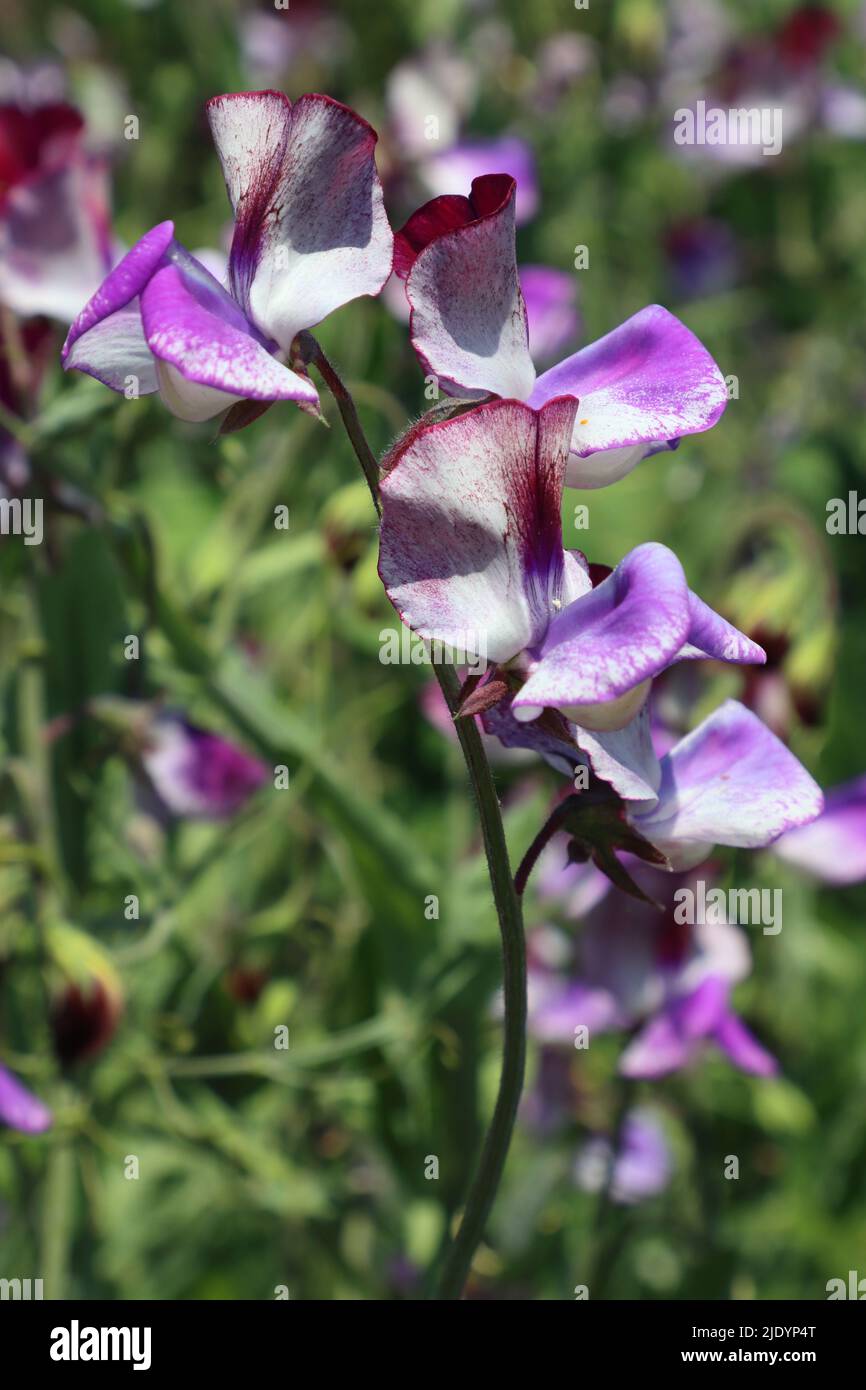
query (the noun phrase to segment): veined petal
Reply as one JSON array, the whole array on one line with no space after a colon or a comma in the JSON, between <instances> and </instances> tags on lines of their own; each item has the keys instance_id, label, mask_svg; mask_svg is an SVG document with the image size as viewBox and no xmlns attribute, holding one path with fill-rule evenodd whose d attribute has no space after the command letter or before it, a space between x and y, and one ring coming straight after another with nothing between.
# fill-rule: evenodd
<instances>
[{"instance_id":1,"label":"veined petal","mask_svg":"<svg viewBox=\"0 0 866 1390\"><path fill-rule=\"evenodd\" d=\"M603 582L560 612L551 624L542 645L540 656L514 701L514 712L548 706L559 708L581 723L579 707L603 704L626 695L666 667L684 643L689 624L688 591L682 567L673 552L658 543L647 543L632 550Z\"/></svg>"},{"instance_id":2,"label":"veined petal","mask_svg":"<svg viewBox=\"0 0 866 1390\"><path fill-rule=\"evenodd\" d=\"M435 375L445 390L470 396L493 394L522 400L530 396L536 375L529 352L526 311L517 275L514 239L514 181L504 174L475 179L468 200L446 195L419 209L397 236L396 265L407 276L406 291L411 308L410 327L412 343L426 371ZM558 394L549 392L546 401Z\"/></svg>"},{"instance_id":3,"label":"veined petal","mask_svg":"<svg viewBox=\"0 0 866 1390\"><path fill-rule=\"evenodd\" d=\"M821 790L795 757L753 713L736 701L728 700L662 758L662 776L658 804L650 811L630 814L635 828L666 854L674 869L690 868L705 858L715 843L755 849L770 844L785 831L815 820L824 805Z\"/></svg>"},{"instance_id":4,"label":"veined petal","mask_svg":"<svg viewBox=\"0 0 866 1390\"><path fill-rule=\"evenodd\" d=\"M552 401L538 414L516 401L494 401L453 419L415 429L399 449L381 488L383 511L378 568L388 595L405 623L425 637L460 647L472 636L490 661L506 661L542 638L565 581L560 512L562 482L576 402ZM576 583L579 565L573 565L569 582Z\"/></svg>"},{"instance_id":5,"label":"veined petal","mask_svg":"<svg viewBox=\"0 0 866 1390\"><path fill-rule=\"evenodd\" d=\"M332 311L360 295L377 295L391 272L393 242L374 159L376 132L349 108L323 95L304 95L293 104L280 93L269 91L221 95L208 102L208 116L236 219L230 262L231 289L257 327L287 349L297 333L318 323Z\"/></svg>"},{"instance_id":6,"label":"veined petal","mask_svg":"<svg viewBox=\"0 0 866 1390\"><path fill-rule=\"evenodd\" d=\"M137 394L150 394L158 388L155 366L142 329L138 301L141 293L163 261L174 240L174 224L169 220L154 227L139 240L114 268L72 323L62 351L62 363L65 370L76 369L93 376L115 391L123 391L130 376L137 381Z\"/></svg>"},{"instance_id":7,"label":"veined petal","mask_svg":"<svg viewBox=\"0 0 866 1390\"><path fill-rule=\"evenodd\" d=\"M190 421L210 419L240 400L289 400L314 403L319 397L311 382L283 365L243 326L243 315L202 266L196 279L175 263L157 270L141 296L142 323L149 348L158 361L158 379L163 400L173 414Z\"/></svg>"},{"instance_id":8,"label":"veined petal","mask_svg":"<svg viewBox=\"0 0 866 1390\"><path fill-rule=\"evenodd\" d=\"M609 459L610 477L591 472L581 486L600 486L621 477L646 455L634 446L647 446L654 452L679 437L708 429L718 420L728 400L724 380L714 360L694 335L678 319L659 305L646 307L610 333L561 362L538 378L529 402L538 406L553 395L574 394L581 402L571 450L583 458L601 451L626 450Z\"/></svg>"}]
</instances>

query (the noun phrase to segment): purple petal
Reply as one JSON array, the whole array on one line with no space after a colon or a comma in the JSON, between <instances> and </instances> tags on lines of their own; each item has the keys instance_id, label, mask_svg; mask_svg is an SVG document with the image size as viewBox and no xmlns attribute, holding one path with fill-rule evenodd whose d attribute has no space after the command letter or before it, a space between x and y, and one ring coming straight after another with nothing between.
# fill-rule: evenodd
<instances>
[{"instance_id":1,"label":"purple petal","mask_svg":"<svg viewBox=\"0 0 866 1390\"><path fill-rule=\"evenodd\" d=\"M662 306L648 306L601 339L574 354L538 378L529 400L538 406L555 394L574 394L581 400L571 450L583 460L599 452L605 456L587 463L572 461L567 480L569 486L595 487L614 482L630 471L648 452L682 436L708 429L718 420L727 402L725 383L719 368L697 338Z\"/></svg>"},{"instance_id":2,"label":"purple petal","mask_svg":"<svg viewBox=\"0 0 866 1390\"><path fill-rule=\"evenodd\" d=\"M376 132L349 108L322 95L304 95L293 104L279 92L225 94L208 102L208 116L236 219L230 262L231 290L260 330L288 349L296 334L360 295L377 295L391 272L393 239L384 209L382 191L375 164Z\"/></svg>"},{"instance_id":3,"label":"purple petal","mask_svg":"<svg viewBox=\"0 0 866 1390\"><path fill-rule=\"evenodd\" d=\"M108 177L104 163L80 158L67 165L24 180L7 192L0 214L0 301L21 317L43 314L69 323L95 291L112 262L108 217Z\"/></svg>"},{"instance_id":4,"label":"purple petal","mask_svg":"<svg viewBox=\"0 0 866 1390\"><path fill-rule=\"evenodd\" d=\"M695 1040L707 1037L720 1025L726 1011L729 989L728 982L719 975L707 975L693 991L676 999L668 1008L678 1030L686 1040Z\"/></svg>"},{"instance_id":5,"label":"purple petal","mask_svg":"<svg viewBox=\"0 0 866 1390\"><path fill-rule=\"evenodd\" d=\"M540 657L513 703L517 717L532 718L541 706L559 707L583 727L593 723L590 706L611 702L635 690L668 665L684 643L689 624L688 591L682 568L674 553L660 544L647 543L631 551L604 581L556 615L544 639ZM618 720L621 728L640 707L642 694L637 705ZM604 721L592 727L606 728Z\"/></svg>"},{"instance_id":6,"label":"purple petal","mask_svg":"<svg viewBox=\"0 0 866 1390\"><path fill-rule=\"evenodd\" d=\"M717 1044L735 1066L748 1073L766 1077L777 1073L778 1065L775 1058L761 1046L753 1035L733 1012L727 1010L716 1028L714 1036Z\"/></svg>"},{"instance_id":7,"label":"purple petal","mask_svg":"<svg viewBox=\"0 0 866 1390\"><path fill-rule=\"evenodd\" d=\"M542 997L530 1008L528 1028L531 1035L541 1042L574 1042L576 1027L586 1027L591 1032L604 1032L623 1025L623 1020L615 998L610 992L602 988L596 988L579 981L543 993Z\"/></svg>"},{"instance_id":8,"label":"purple petal","mask_svg":"<svg viewBox=\"0 0 866 1390\"><path fill-rule=\"evenodd\" d=\"M153 228L137 242L110 273L73 322L62 351L62 362L65 370L76 369L91 375L115 391L124 391L127 377L137 378L139 394L150 394L158 389L155 366L141 326L138 298L164 259L174 240L173 222L166 221Z\"/></svg>"},{"instance_id":9,"label":"purple petal","mask_svg":"<svg viewBox=\"0 0 866 1390\"><path fill-rule=\"evenodd\" d=\"M598 1136L588 1142L580 1152L575 1167L575 1179L580 1187L587 1191L601 1191L609 1181L611 1198L618 1203L633 1204L656 1195L667 1187L671 1177L672 1155L663 1129L652 1110L641 1107L627 1113L622 1129L618 1151L613 1158L613 1146L608 1139Z\"/></svg>"},{"instance_id":10,"label":"purple petal","mask_svg":"<svg viewBox=\"0 0 866 1390\"><path fill-rule=\"evenodd\" d=\"M611 786L623 800L655 802L661 778L661 767L653 746L649 708L646 704L635 717L621 729L608 732L593 732L576 725L574 731L578 745L588 758L596 776Z\"/></svg>"},{"instance_id":11,"label":"purple petal","mask_svg":"<svg viewBox=\"0 0 866 1390\"><path fill-rule=\"evenodd\" d=\"M151 732L149 745L142 754L142 763L158 794L170 811L179 816L213 819L223 819L236 813L250 797L267 780L268 772L266 766L225 739L169 715L156 721Z\"/></svg>"},{"instance_id":12,"label":"purple petal","mask_svg":"<svg viewBox=\"0 0 866 1390\"><path fill-rule=\"evenodd\" d=\"M760 646L719 615L690 590L689 597L690 624L686 647L678 654L678 659L691 659L708 657L727 662L761 664L766 662L766 653Z\"/></svg>"},{"instance_id":13,"label":"purple petal","mask_svg":"<svg viewBox=\"0 0 866 1390\"><path fill-rule=\"evenodd\" d=\"M621 1075L637 1079L657 1079L683 1067L692 1059L696 1044L687 1040L677 1027L669 1011L664 1011L653 1018L642 1028L625 1049L620 1058L618 1069Z\"/></svg>"},{"instance_id":14,"label":"purple petal","mask_svg":"<svg viewBox=\"0 0 866 1390\"><path fill-rule=\"evenodd\" d=\"M821 790L795 757L755 715L738 702L728 700L662 759L662 779L657 806L650 811L630 814L633 825L667 855L675 869L698 864L716 843L749 848L763 847L773 842L787 829L812 822L821 812L823 801Z\"/></svg>"},{"instance_id":15,"label":"purple petal","mask_svg":"<svg viewBox=\"0 0 866 1390\"><path fill-rule=\"evenodd\" d=\"M38 1134L48 1129L52 1123L52 1115L49 1109L39 1100L14 1076L5 1068L0 1065L0 1122L25 1133Z\"/></svg>"},{"instance_id":16,"label":"purple petal","mask_svg":"<svg viewBox=\"0 0 866 1390\"><path fill-rule=\"evenodd\" d=\"M866 878L866 775L832 789L826 794L824 812L810 824L787 832L774 844L773 852L788 863L806 871L822 882L839 886L861 882Z\"/></svg>"},{"instance_id":17,"label":"purple petal","mask_svg":"<svg viewBox=\"0 0 866 1390\"><path fill-rule=\"evenodd\" d=\"M527 314L529 348L535 362L551 360L578 336L580 325L580 317L577 308L577 289L574 275L544 266L528 265L519 270L519 280Z\"/></svg>"},{"instance_id":18,"label":"purple petal","mask_svg":"<svg viewBox=\"0 0 866 1390\"><path fill-rule=\"evenodd\" d=\"M584 761L573 741L574 728L562 717L559 723L538 720L531 722L517 721L512 711L510 698L505 698L483 714L482 721L485 733L496 737L506 749L520 749L529 750L544 758L557 771L569 777L573 776L575 765Z\"/></svg>"},{"instance_id":19,"label":"purple petal","mask_svg":"<svg viewBox=\"0 0 866 1390\"><path fill-rule=\"evenodd\" d=\"M428 159L422 167L421 174L433 195L447 195L472 183L476 178L488 174L505 173L516 182L516 196L515 217L519 226L535 215L539 200L536 169L534 157L528 145L518 137L506 136L499 139L483 141L462 141Z\"/></svg>"},{"instance_id":20,"label":"purple petal","mask_svg":"<svg viewBox=\"0 0 866 1390\"><path fill-rule=\"evenodd\" d=\"M498 661L506 661L543 636L552 606L561 601L568 576L561 543L561 489L575 402L554 400L539 414L515 401L496 401L439 424L417 426L398 450L394 465L383 480L379 570L387 593L405 623L423 636Z\"/></svg>"},{"instance_id":21,"label":"purple petal","mask_svg":"<svg viewBox=\"0 0 866 1390\"><path fill-rule=\"evenodd\" d=\"M251 333L239 309L203 267L187 254L182 261L158 269L141 295L141 311L144 333L150 350L158 360L157 372L162 398L172 412L185 420L203 420L213 417L239 400L290 400L313 403L319 398L313 383L282 365Z\"/></svg>"},{"instance_id":22,"label":"purple petal","mask_svg":"<svg viewBox=\"0 0 866 1390\"><path fill-rule=\"evenodd\" d=\"M397 238L416 237L420 223L436 233L419 251L406 280L406 292L411 306L410 331L413 345L426 372L436 375L442 388L464 395L479 396L490 393L522 400L531 393L536 374L529 354L526 312L518 281L514 241L514 182L495 174L474 181L470 199L438 199L418 211ZM451 221L450 230L437 230ZM463 224L453 225L459 216Z\"/></svg>"}]
</instances>

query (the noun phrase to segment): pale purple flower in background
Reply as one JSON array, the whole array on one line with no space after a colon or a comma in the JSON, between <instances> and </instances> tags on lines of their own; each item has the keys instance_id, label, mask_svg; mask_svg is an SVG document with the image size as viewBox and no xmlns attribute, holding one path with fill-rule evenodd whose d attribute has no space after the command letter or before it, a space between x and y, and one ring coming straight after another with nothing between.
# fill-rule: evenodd
<instances>
[{"instance_id":1,"label":"pale purple flower in background","mask_svg":"<svg viewBox=\"0 0 866 1390\"><path fill-rule=\"evenodd\" d=\"M262 763L219 735L201 729L178 717L165 714L158 717L149 727L141 757L142 764L159 797L171 813L180 817L222 819L234 815L268 779L269 769Z\"/></svg>"},{"instance_id":2,"label":"pale purple flower in background","mask_svg":"<svg viewBox=\"0 0 866 1390\"><path fill-rule=\"evenodd\" d=\"M529 348L534 361L545 362L552 360L577 338L581 329L581 320L577 305L577 288L575 276L567 272L540 265L525 265L519 269L519 281L526 309Z\"/></svg>"},{"instance_id":3,"label":"pale purple flower in background","mask_svg":"<svg viewBox=\"0 0 866 1390\"><path fill-rule=\"evenodd\" d=\"M319 396L309 377L282 364L297 334L358 296L378 294L391 271L392 239L374 159L376 132L350 109L325 96L305 95L292 104L282 93L266 91L223 95L208 101L208 114L236 221L229 262L229 292L175 239L173 222L163 222L144 235L115 268L72 325L63 352L63 365L89 373L116 391L136 395L158 392L173 414L190 421L208 420L242 401L290 400L315 409Z\"/></svg>"},{"instance_id":4,"label":"pale purple flower in background","mask_svg":"<svg viewBox=\"0 0 866 1390\"><path fill-rule=\"evenodd\" d=\"M664 911L611 889L588 914L574 948L575 962L567 974L533 963L530 972L529 1032L542 1043L573 1046L577 1029L584 1027L593 1032L630 1031L633 1035L618 1063L622 1075L652 1080L699 1059L706 1043L712 1042L740 1069L760 1075L772 1075L777 1065L733 1012L730 1002L731 989L750 974L751 959L746 935L735 924L708 922L691 926L675 920L676 890L695 886L693 875L665 876L629 856L628 869L645 891L664 903Z\"/></svg>"},{"instance_id":5,"label":"pale purple flower in background","mask_svg":"<svg viewBox=\"0 0 866 1390\"><path fill-rule=\"evenodd\" d=\"M52 1125L52 1115L49 1109L35 1096L10 1072L0 1064L0 1123L28 1134L40 1134Z\"/></svg>"},{"instance_id":6,"label":"pale purple flower in background","mask_svg":"<svg viewBox=\"0 0 866 1390\"><path fill-rule=\"evenodd\" d=\"M110 230L108 169L106 160L88 152L83 116L65 101L32 101L24 98L0 104L0 301L21 317L43 315L65 322L71 321L99 284L113 261L113 247Z\"/></svg>"},{"instance_id":7,"label":"pale purple flower in background","mask_svg":"<svg viewBox=\"0 0 866 1390\"><path fill-rule=\"evenodd\" d=\"M516 217L519 224L530 220L538 209L539 197L536 164L531 148L524 139L511 133L486 139L461 134L463 124L475 101L478 88L477 75L469 62L446 44L431 44L422 54L399 63L389 75L386 90L390 132L396 147L429 195L453 194L484 174L507 173L517 181Z\"/></svg>"},{"instance_id":8,"label":"pale purple flower in background","mask_svg":"<svg viewBox=\"0 0 866 1390\"><path fill-rule=\"evenodd\" d=\"M295 64L304 59L311 59L331 65L340 62L350 50L352 36L348 26L325 5L316 0L291 0L291 4L279 9L272 3L265 9L245 9L238 17L238 30L245 69L252 81L278 84Z\"/></svg>"},{"instance_id":9,"label":"pale purple flower in background","mask_svg":"<svg viewBox=\"0 0 866 1390\"><path fill-rule=\"evenodd\" d=\"M866 880L866 774L827 791L823 813L808 825L790 830L773 844L773 854L823 883L835 886L849 885Z\"/></svg>"},{"instance_id":10,"label":"pale purple flower in background","mask_svg":"<svg viewBox=\"0 0 866 1390\"><path fill-rule=\"evenodd\" d=\"M567 484L581 487L605 486L625 476L644 458L669 447L682 436L711 428L726 407L727 393L722 374L710 355L686 326L658 304L643 309L606 336L537 376L530 352L526 310L515 257L515 184L511 177L501 174L474 179L469 197L453 195L436 198L416 211L395 238L394 272L406 281L412 343L426 374L434 374L445 393L476 400L489 394L526 401L535 408L566 394L581 402L573 424Z\"/></svg>"},{"instance_id":11,"label":"pale purple flower in background","mask_svg":"<svg viewBox=\"0 0 866 1390\"><path fill-rule=\"evenodd\" d=\"M612 1200L619 1204L635 1204L656 1196L666 1189L672 1177L673 1157L663 1126L653 1108L640 1106L626 1113L614 1154L614 1143L606 1136L595 1136L580 1149L574 1167L574 1180L582 1190L592 1193L608 1190Z\"/></svg>"}]
</instances>

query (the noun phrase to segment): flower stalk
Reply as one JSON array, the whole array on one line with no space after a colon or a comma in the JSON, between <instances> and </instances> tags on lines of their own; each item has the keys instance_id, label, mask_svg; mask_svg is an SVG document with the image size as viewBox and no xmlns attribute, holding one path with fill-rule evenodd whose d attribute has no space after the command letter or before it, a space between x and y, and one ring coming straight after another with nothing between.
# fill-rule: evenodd
<instances>
[{"instance_id":1,"label":"flower stalk","mask_svg":"<svg viewBox=\"0 0 866 1390\"><path fill-rule=\"evenodd\" d=\"M524 1079L526 1042L527 984L525 943L521 905L515 888L495 783L475 719L455 717L455 726L478 810L493 897L500 928L503 964L504 1034L502 1067L497 1098L477 1169L470 1187L460 1225L442 1261L435 1297L440 1300L459 1300L499 1187L511 1140ZM377 514L381 515L378 484L379 466L364 434L351 395L311 333L299 335L303 359L317 368L338 406L345 430L368 484ZM452 717L457 716L462 688L454 667L435 663L433 668Z\"/></svg>"}]
</instances>

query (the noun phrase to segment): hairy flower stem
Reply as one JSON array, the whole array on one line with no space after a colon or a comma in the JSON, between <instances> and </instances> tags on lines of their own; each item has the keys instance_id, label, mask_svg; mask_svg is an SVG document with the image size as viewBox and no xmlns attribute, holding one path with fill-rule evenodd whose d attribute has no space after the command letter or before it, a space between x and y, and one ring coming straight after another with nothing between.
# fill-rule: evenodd
<instances>
[{"instance_id":1,"label":"hairy flower stem","mask_svg":"<svg viewBox=\"0 0 866 1390\"><path fill-rule=\"evenodd\" d=\"M510 1143L523 1084L525 1060L527 999L525 945L521 904L514 885L497 792L476 721L472 718L459 718L454 721L478 809L493 896L500 927L503 961L504 1029L503 1061L497 1100L459 1228L445 1256L435 1297L442 1300L459 1300L500 1183ZM351 396L312 335L300 334L303 358L317 367L335 399L349 439L369 485L377 513L381 514L378 490L378 464L363 433ZM461 685L453 666L433 665L436 676L452 717L458 708Z\"/></svg>"}]
</instances>

